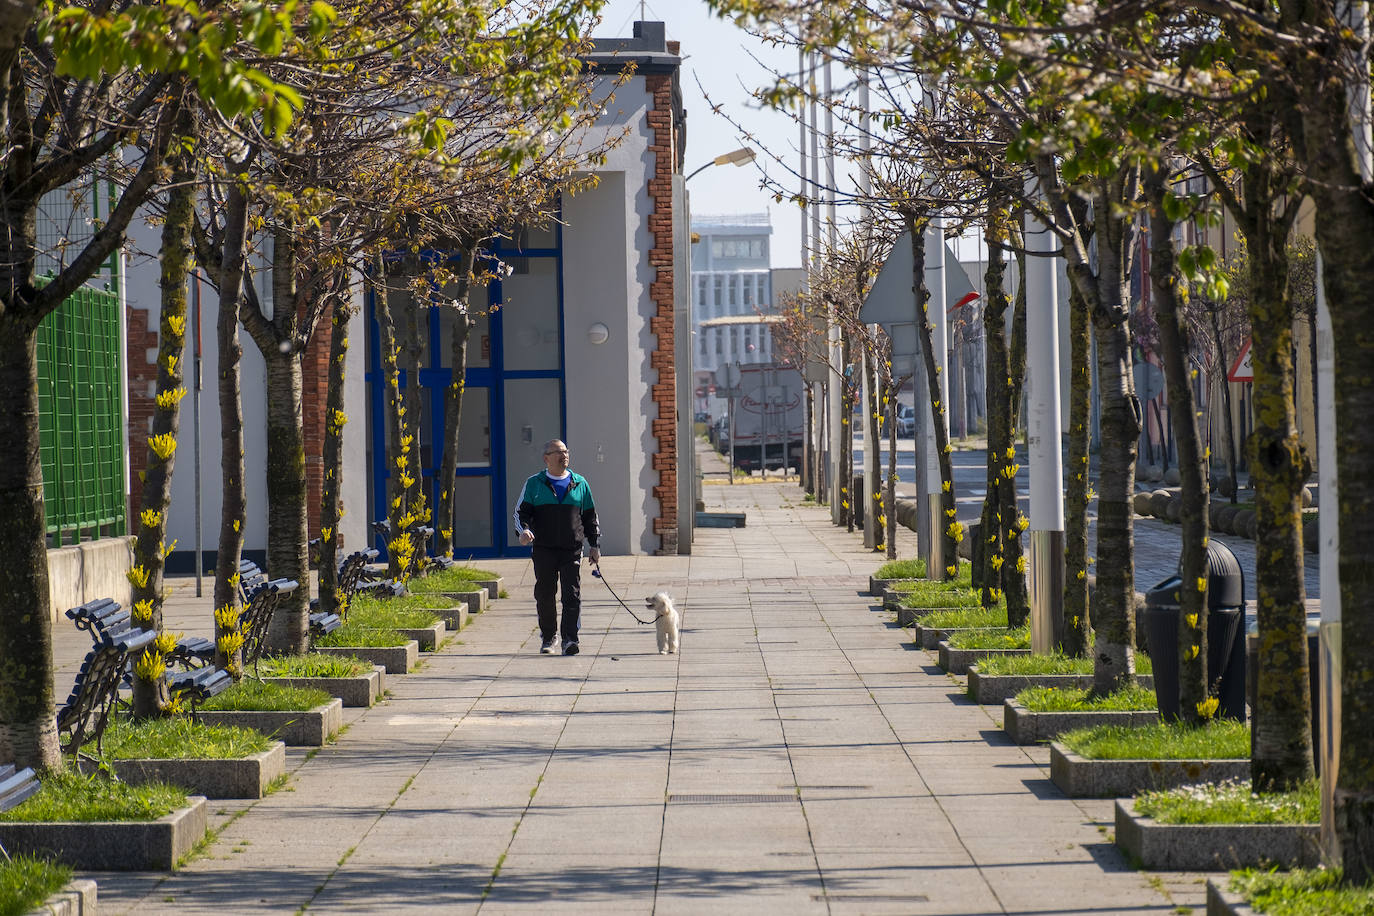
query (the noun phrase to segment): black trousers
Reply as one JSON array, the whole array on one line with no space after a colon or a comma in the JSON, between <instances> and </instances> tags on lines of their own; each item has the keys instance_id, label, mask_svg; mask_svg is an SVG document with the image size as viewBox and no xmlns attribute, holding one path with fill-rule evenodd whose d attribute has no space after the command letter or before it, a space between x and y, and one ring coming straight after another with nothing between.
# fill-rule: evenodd
<instances>
[{"instance_id":1,"label":"black trousers","mask_svg":"<svg viewBox=\"0 0 1374 916\"><path fill-rule=\"evenodd\" d=\"M580 622L580 574L582 553L580 547L571 549L541 547L536 543L532 548L532 557L535 574L534 591L541 637L546 642L561 632L562 641L577 641ZM562 612L561 629L558 625L556 598L561 583Z\"/></svg>"}]
</instances>

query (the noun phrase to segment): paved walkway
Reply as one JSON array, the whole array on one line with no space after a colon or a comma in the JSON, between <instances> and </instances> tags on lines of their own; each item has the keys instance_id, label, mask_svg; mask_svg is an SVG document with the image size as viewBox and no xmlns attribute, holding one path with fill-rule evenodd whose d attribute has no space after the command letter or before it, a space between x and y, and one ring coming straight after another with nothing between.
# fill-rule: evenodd
<instances>
[{"instance_id":1,"label":"paved walkway","mask_svg":"<svg viewBox=\"0 0 1374 916\"><path fill-rule=\"evenodd\" d=\"M681 655L658 656L650 628L638 626L591 576L584 576L583 654L573 658L539 656L528 561L493 561L510 593L413 674L389 678L390 697L370 710L347 710L347 733L313 755L291 750L289 785L260 802L211 802L214 842L175 875L98 873L102 911L109 913L653 913L1077 914L1164 913L1204 905L1201 877L1130 871L1109 841L1110 802L1066 800L1049 782L1047 749L1012 747L997 728L1000 711L978 707L862 593L877 560L816 507L803 504L795 482L705 487L707 507L747 512L744 529L699 529L691 557L607 557L602 566L616 590L633 601L661 587L673 592L685 619ZM178 596L168 608L175 627L206 632L209 601ZM86 637L62 639L61 655L72 656Z\"/></svg>"}]
</instances>

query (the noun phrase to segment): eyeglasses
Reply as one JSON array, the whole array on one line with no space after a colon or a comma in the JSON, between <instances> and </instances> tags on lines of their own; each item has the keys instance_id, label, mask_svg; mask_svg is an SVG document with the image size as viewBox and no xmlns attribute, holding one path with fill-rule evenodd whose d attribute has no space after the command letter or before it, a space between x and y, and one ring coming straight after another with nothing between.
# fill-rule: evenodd
<instances>
[{"instance_id":1,"label":"eyeglasses","mask_svg":"<svg viewBox=\"0 0 1374 916\"><path fill-rule=\"evenodd\" d=\"M544 453L546 455L560 454L564 455L568 455L569 451L565 449L561 450L551 450Z\"/></svg>"}]
</instances>

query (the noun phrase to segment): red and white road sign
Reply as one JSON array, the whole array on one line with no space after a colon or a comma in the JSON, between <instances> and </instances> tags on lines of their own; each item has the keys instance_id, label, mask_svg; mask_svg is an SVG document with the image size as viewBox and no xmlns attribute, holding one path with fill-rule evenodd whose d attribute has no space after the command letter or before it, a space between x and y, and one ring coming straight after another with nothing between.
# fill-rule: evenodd
<instances>
[{"instance_id":1,"label":"red and white road sign","mask_svg":"<svg viewBox=\"0 0 1374 916\"><path fill-rule=\"evenodd\" d=\"M1227 376L1230 382L1253 382L1254 378L1251 360L1251 339L1247 337Z\"/></svg>"}]
</instances>

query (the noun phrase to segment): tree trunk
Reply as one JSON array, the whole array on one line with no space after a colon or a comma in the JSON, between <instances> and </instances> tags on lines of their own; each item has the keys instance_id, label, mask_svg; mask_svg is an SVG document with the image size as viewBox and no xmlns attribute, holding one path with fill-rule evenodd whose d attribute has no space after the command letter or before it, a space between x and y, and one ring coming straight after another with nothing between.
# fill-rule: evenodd
<instances>
[{"instance_id":1,"label":"tree trunk","mask_svg":"<svg viewBox=\"0 0 1374 916\"><path fill-rule=\"evenodd\" d=\"M187 307L187 279L192 266L190 237L195 193L193 149L178 145L171 161L173 172L161 238L160 261L160 307L158 367L155 402L140 500L140 528L134 547L134 569L131 613L136 626L163 633L164 555L173 548L165 540L179 430L180 404L184 394L184 362ZM165 678L165 656L154 642L133 665L132 703L135 720L159 716L167 710L170 701ZM178 126L187 144L192 143L190 113L183 113Z\"/></svg>"},{"instance_id":2,"label":"tree trunk","mask_svg":"<svg viewBox=\"0 0 1374 916\"><path fill-rule=\"evenodd\" d=\"M386 427L387 501L387 518L390 524L388 544L388 577L399 582L414 550L403 522L407 515L405 504L407 486L402 482L409 472L409 459L403 451L405 430L400 386L399 355L390 300L393 289L388 278L383 278L383 289L376 298L376 314L379 330L379 340L387 397L385 419Z\"/></svg>"},{"instance_id":3,"label":"tree trunk","mask_svg":"<svg viewBox=\"0 0 1374 916\"><path fill-rule=\"evenodd\" d=\"M347 613L346 599L338 591L339 522L342 517L343 430L348 418L345 413L344 388L349 325L356 312L347 289L347 276L341 271L335 276L333 293L331 349L327 381L325 436L322 449L323 477L320 522L321 540L318 593L321 613Z\"/></svg>"},{"instance_id":4,"label":"tree trunk","mask_svg":"<svg viewBox=\"0 0 1374 916\"><path fill-rule=\"evenodd\" d=\"M985 232L987 241L986 296L984 319L986 374L985 390L988 433L987 460L987 486L980 528L983 543L983 569L981 575L981 602L984 607L993 607L1002 600L1002 568L1004 564L1002 511L1005 468L1010 467L1009 450L1014 456L1010 428L1009 402L1010 396L1009 370L1006 340L1006 312L1010 305L1004 286L1004 247L1007 243L1009 215L1001 202L992 207Z\"/></svg>"},{"instance_id":5,"label":"tree trunk","mask_svg":"<svg viewBox=\"0 0 1374 916\"><path fill-rule=\"evenodd\" d=\"M885 527L883 489L878 472L881 467L881 453L880 418L884 400L888 400L892 411L888 426L890 435L895 432L896 418L896 408L895 399L885 399L882 393L885 389L879 384L876 368L877 356L871 351L874 344L872 336L866 334L864 352L864 370L870 393L870 402L865 421L865 489L871 494L865 517L865 530L872 533L874 551L884 552L884 531ZM871 476L868 472L870 467L875 471Z\"/></svg>"},{"instance_id":6,"label":"tree trunk","mask_svg":"<svg viewBox=\"0 0 1374 916\"><path fill-rule=\"evenodd\" d=\"M889 424L888 435L888 464L882 494L882 499L885 510L883 518L883 535L886 549L885 554L887 560L894 560L898 558L897 543L896 497L895 490L897 479L897 425L895 420ZM885 389L893 406L894 419L898 403L898 385L889 377Z\"/></svg>"},{"instance_id":7,"label":"tree trunk","mask_svg":"<svg viewBox=\"0 0 1374 916\"><path fill-rule=\"evenodd\" d=\"M242 647L244 639L238 623L242 609L239 592L239 566L244 539L243 526L246 520L246 499L244 485L244 443L241 382L242 349L239 337L239 316L243 308L242 286L245 266L246 199L243 192L235 184L227 194L225 241L219 272L219 297L217 327L218 393L221 433L221 510L214 591L216 646L216 664L230 673L237 681L242 675Z\"/></svg>"},{"instance_id":8,"label":"tree trunk","mask_svg":"<svg viewBox=\"0 0 1374 916\"><path fill-rule=\"evenodd\" d=\"M1323 258L1323 283L1333 325L1335 439L1339 485L1339 570L1342 625L1341 744L1335 799L1335 821L1346 883L1361 885L1374 879L1374 730L1368 726L1374 719L1374 588L1374 455L1368 445L1369 430L1374 429L1374 389L1367 381L1370 366L1374 364L1374 288L1368 281L1374 274L1374 209L1356 165L1346 126L1346 89L1335 74L1325 81L1309 77L1302 82L1308 93L1303 113L1305 147L1312 184L1316 234Z\"/></svg>"},{"instance_id":9,"label":"tree trunk","mask_svg":"<svg viewBox=\"0 0 1374 916\"><path fill-rule=\"evenodd\" d=\"M1091 620L1089 611L1088 566L1088 530L1090 438L1090 422L1092 401L1091 328L1086 303L1076 287L1069 285L1070 358L1069 429L1066 463L1065 512L1066 568L1061 651L1068 656L1078 658L1086 656L1090 640Z\"/></svg>"},{"instance_id":10,"label":"tree trunk","mask_svg":"<svg viewBox=\"0 0 1374 916\"><path fill-rule=\"evenodd\" d=\"M424 313L413 295L406 309L403 354L403 365L406 383L401 396L405 407L402 417L402 424L408 443L403 440L402 453L407 457L408 467L405 501L411 521L403 526L407 533L414 527L430 520L432 516L425 488L423 470L423 444L426 437L422 421L424 392L420 382L423 345L421 335L421 318ZM422 567L426 546L420 538L412 535L412 545Z\"/></svg>"},{"instance_id":11,"label":"tree trunk","mask_svg":"<svg viewBox=\"0 0 1374 916\"><path fill-rule=\"evenodd\" d=\"M927 579L957 579L958 569L957 547L963 537L962 529L958 522L952 476L951 451L946 416L946 404L941 396L940 377L942 370L938 364L929 312L930 291L925 282L924 258L917 259L923 266L918 276L916 297L918 308L923 366L927 381L935 448L941 476L941 556L945 562L945 570L927 570ZM924 236L929 221L908 215L906 222L911 235L913 248L924 245Z\"/></svg>"},{"instance_id":12,"label":"tree trunk","mask_svg":"<svg viewBox=\"0 0 1374 916\"><path fill-rule=\"evenodd\" d=\"M1175 224L1165 213L1168 174L1163 166L1147 168L1143 185L1149 205L1151 261L1150 277L1172 424L1178 452L1182 506L1180 617L1178 629L1180 717L1193 726L1208 721L1216 705L1209 704L1208 637L1208 480L1198 430L1188 354L1190 349L1178 316L1178 276L1173 240Z\"/></svg>"},{"instance_id":13,"label":"tree trunk","mask_svg":"<svg viewBox=\"0 0 1374 916\"><path fill-rule=\"evenodd\" d=\"M1104 696L1128 685L1134 678L1135 613L1133 510L1134 475L1142 414L1134 389L1127 289L1135 225L1120 209L1120 202L1132 198L1119 178L1101 183L1095 213L1098 260L1094 320L1096 334L1101 408L1102 443L1099 483L1095 604L1092 610L1095 636L1094 657L1094 693ZM1089 265L1080 261L1073 271L1081 280Z\"/></svg>"},{"instance_id":14,"label":"tree trunk","mask_svg":"<svg viewBox=\"0 0 1374 916\"><path fill-rule=\"evenodd\" d=\"M22 767L61 768L53 686L52 639L37 395L36 322L13 309L0 311L0 429L5 429L10 459L0 463L0 541L7 545L7 560L0 564L0 646L4 646L4 670L0 682L0 759Z\"/></svg>"},{"instance_id":15,"label":"tree trunk","mask_svg":"<svg viewBox=\"0 0 1374 916\"><path fill-rule=\"evenodd\" d=\"M1030 613L1025 557L1022 534L1029 526L1029 519L1020 512L1016 476L1020 466L1015 460L1015 443L1019 422L1025 375L1026 347L1026 269L1024 245L1019 241L1019 228L1023 220L1019 215L1008 226L1009 236L1018 236L1017 251L1018 285L1012 319L1011 337L1007 348L1006 439L999 490L1002 551L1001 580L1008 613L1009 629L1028 625Z\"/></svg>"},{"instance_id":16,"label":"tree trunk","mask_svg":"<svg viewBox=\"0 0 1374 916\"><path fill-rule=\"evenodd\" d=\"M1254 369L1254 428L1249 445L1250 480L1255 496L1259 535L1256 545L1257 648L1256 701L1252 726L1251 775L1256 792L1295 788L1313 775L1300 494L1311 467L1302 446L1297 425L1293 355L1293 323L1296 316L1290 296L1287 251L1288 220L1275 220L1271 215L1284 196L1273 166L1261 161L1241 170L1246 215L1237 217L1249 249L1249 313L1252 335L1251 358Z\"/></svg>"},{"instance_id":17,"label":"tree trunk","mask_svg":"<svg viewBox=\"0 0 1374 916\"><path fill-rule=\"evenodd\" d=\"M475 252L473 247L464 245L458 270L458 288L448 308L453 314L453 325L450 343L450 363L452 376L445 394L444 428L440 466L437 474L434 525L436 532L435 555L453 558L453 528L455 513L454 486L457 474L459 438L468 346L471 332L476 323L469 312L468 297Z\"/></svg>"},{"instance_id":18,"label":"tree trunk","mask_svg":"<svg viewBox=\"0 0 1374 916\"><path fill-rule=\"evenodd\" d=\"M268 567L273 578L287 578L302 584L277 606L269 633L268 644L273 651L285 654L301 654L308 650L309 639L308 618L307 495L305 471L305 446L303 432L303 378L301 356L294 348L284 353L264 354L266 362L267 441Z\"/></svg>"}]
</instances>

